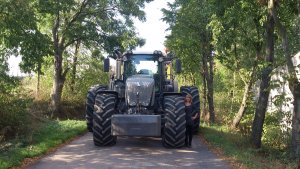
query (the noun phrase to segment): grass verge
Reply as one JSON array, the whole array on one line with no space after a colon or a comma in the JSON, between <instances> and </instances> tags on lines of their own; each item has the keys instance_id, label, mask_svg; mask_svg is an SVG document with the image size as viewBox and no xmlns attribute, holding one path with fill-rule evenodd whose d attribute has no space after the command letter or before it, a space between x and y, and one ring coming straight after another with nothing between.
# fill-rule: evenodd
<instances>
[{"instance_id":1,"label":"grass verge","mask_svg":"<svg viewBox=\"0 0 300 169\"><path fill-rule=\"evenodd\" d=\"M242 168L257 169L261 168L284 169L290 169L297 168L296 162L289 160L287 151L280 150L270 147L263 146L261 149L253 149L249 143L249 137L240 134L236 131L232 131L231 129L226 126L206 126L201 129L202 133L206 141L210 144L212 149L219 153L226 158L226 159L238 164L233 165L234 168Z\"/></svg>"},{"instance_id":2,"label":"grass verge","mask_svg":"<svg viewBox=\"0 0 300 169\"><path fill-rule=\"evenodd\" d=\"M33 132L32 138L28 140L21 140L15 141L11 143L6 143L13 145L6 149L0 149L0 169L5 169L10 168L14 166L20 165L22 161L26 158L30 158L42 155L46 153L50 149L59 145L72 138L85 132L86 130L86 125L85 121L71 120L67 120L63 121L49 121L41 125L37 130Z\"/></svg>"}]
</instances>

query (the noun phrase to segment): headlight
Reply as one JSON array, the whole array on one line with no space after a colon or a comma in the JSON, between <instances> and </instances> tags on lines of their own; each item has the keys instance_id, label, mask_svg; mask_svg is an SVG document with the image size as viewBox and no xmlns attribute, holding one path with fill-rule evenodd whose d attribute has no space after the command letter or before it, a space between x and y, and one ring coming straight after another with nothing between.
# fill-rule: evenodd
<instances>
[{"instance_id":1,"label":"headlight","mask_svg":"<svg viewBox=\"0 0 300 169\"><path fill-rule=\"evenodd\" d=\"M164 58L163 57L159 57L158 61L161 62L163 62Z\"/></svg>"}]
</instances>

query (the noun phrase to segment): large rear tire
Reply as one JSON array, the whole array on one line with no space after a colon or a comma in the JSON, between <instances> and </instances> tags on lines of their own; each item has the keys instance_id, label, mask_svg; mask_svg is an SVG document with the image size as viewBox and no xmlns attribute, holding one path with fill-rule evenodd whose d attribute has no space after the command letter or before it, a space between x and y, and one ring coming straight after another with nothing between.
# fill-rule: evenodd
<instances>
[{"instance_id":1,"label":"large rear tire","mask_svg":"<svg viewBox=\"0 0 300 169\"><path fill-rule=\"evenodd\" d=\"M175 148L179 148L184 146L185 144L185 136L186 128L185 111L184 98L181 96L173 95L175 96L168 96L164 97L164 102L165 120L166 118L164 129L163 140L163 145L166 147Z\"/></svg>"},{"instance_id":2,"label":"large rear tire","mask_svg":"<svg viewBox=\"0 0 300 169\"><path fill-rule=\"evenodd\" d=\"M188 94L190 94L192 96L192 100L193 104L196 109L196 110L200 112L200 104L199 91L197 87L193 86L182 86L180 89L180 91L184 96ZM200 123L200 114L199 117L196 119L195 120L193 126L193 133L197 133L199 131Z\"/></svg>"},{"instance_id":3,"label":"large rear tire","mask_svg":"<svg viewBox=\"0 0 300 169\"><path fill-rule=\"evenodd\" d=\"M116 105L116 99L115 95L111 94L107 94L103 93L104 94L98 94L96 95L94 112L93 117L93 136L94 144L97 146L103 146L114 145L116 142L116 137L112 136L111 129L111 119L112 115L116 113L116 108L115 103Z\"/></svg>"},{"instance_id":4,"label":"large rear tire","mask_svg":"<svg viewBox=\"0 0 300 169\"><path fill-rule=\"evenodd\" d=\"M95 85L97 86L92 86L89 90L87 95L86 104L86 112L85 119L86 117L87 128L89 132L92 132L93 122L93 114L95 101L96 93L101 90L106 90L107 88L107 86L99 85Z\"/></svg>"}]
</instances>

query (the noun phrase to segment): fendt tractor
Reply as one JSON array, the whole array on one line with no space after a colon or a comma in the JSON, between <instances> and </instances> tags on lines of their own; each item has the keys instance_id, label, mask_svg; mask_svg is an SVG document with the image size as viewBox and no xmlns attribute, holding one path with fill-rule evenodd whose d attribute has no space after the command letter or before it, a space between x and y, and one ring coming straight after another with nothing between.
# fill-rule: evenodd
<instances>
[{"instance_id":1,"label":"fendt tractor","mask_svg":"<svg viewBox=\"0 0 300 169\"><path fill-rule=\"evenodd\" d=\"M174 80L172 64L173 60L175 60L176 73L180 73L181 69L181 61L177 59L170 53L166 55L159 51L154 51L154 53L133 53L129 50L123 54L116 49L108 58L104 59L104 71L109 73L110 69L109 57L116 60L115 74L110 77L110 84L106 86L98 85L91 87L88 92L86 106L86 117L88 130L93 133L93 141L96 146L106 146L116 144L117 136L135 136L162 137L162 142L165 147L176 148L184 146L185 142L185 132L186 128L185 111L184 96L188 93L192 95L194 105L199 111L200 107L198 88L191 86L182 86L178 92L178 83ZM197 131L199 127L199 117L194 124L194 130Z\"/></svg>"}]
</instances>

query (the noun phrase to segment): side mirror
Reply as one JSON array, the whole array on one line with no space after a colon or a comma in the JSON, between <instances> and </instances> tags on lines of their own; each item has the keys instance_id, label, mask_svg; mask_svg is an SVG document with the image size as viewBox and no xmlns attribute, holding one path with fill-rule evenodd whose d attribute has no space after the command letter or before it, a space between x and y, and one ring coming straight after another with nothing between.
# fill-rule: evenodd
<instances>
[{"instance_id":1,"label":"side mirror","mask_svg":"<svg viewBox=\"0 0 300 169\"><path fill-rule=\"evenodd\" d=\"M181 65L181 60L180 59L176 59L176 73L181 73L182 68Z\"/></svg>"},{"instance_id":2,"label":"side mirror","mask_svg":"<svg viewBox=\"0 0 300 169\"><path fill-rule=\"evenodd\" d=\"M109 72L110 67L110 63L109 58L105 58L107 59L104 59L104 72Z\"/></svg>"}]
</instances>

